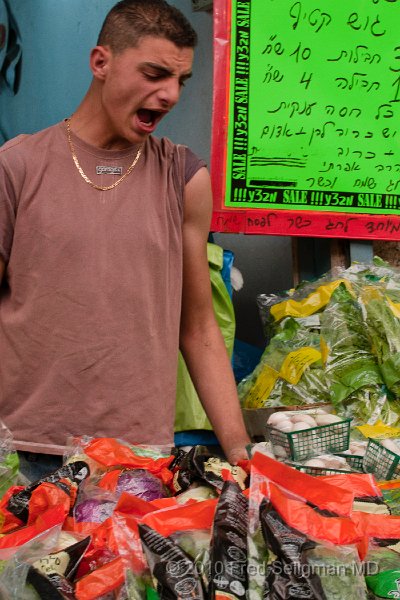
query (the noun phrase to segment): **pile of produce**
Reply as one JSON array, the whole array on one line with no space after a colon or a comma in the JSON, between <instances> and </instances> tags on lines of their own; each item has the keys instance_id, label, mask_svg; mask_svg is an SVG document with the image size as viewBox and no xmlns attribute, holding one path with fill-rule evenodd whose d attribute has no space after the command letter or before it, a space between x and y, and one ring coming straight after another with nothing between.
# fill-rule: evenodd
<instances>
[{"instance_id":1,"label":"pile of produce","mask_svg":"<svg viewBox=\"0 0 400 600\"><path fill-rule=\"evenodd\" d=\"M120 600L191 596L206 599L210 582L210 569L225 560L224 534L238 537L238 526L246 532L248 499L242 492L247 488L248 472L239 466L232 466L200 445L187 452L180 450L172 453L170 448L127 444L122 441L108 438L77 438L72 441L62 467L40 480L22 485L23 478L18 472L18 456L12 446L12 436L4 426L2 435L10 453L0 463L0 474L4 473L0 506L0 597L27 600L43 598L50 600L74 599L81 600L116 598ZM9 470L10 456L16 461L17 470ZM213 542L213 523L219 539ZM241 514L242 524L236 517L237 512ZM191 576L184 579L186 569ZM217 575L212 585L219 583ZM235 515L227 518L231 510ZM234 552L236 542L231 543Z\"/></svg>"},{"instance_id":2,"label":"pile of produce","mask_svg":"<svg viewBox=\"0 0 400 600\"><path fill-rule=\"evenodd\" d=\"M283 296L261 295L257 298L265 333L269 340L259 363L251 375L245 378L238 386L242 406L247 409L322 403L332 404L338 415L352 419L354 425L373 424L380 420L386 424L395 426L400 424L400 272L375 257L372 265L354 264L348 269L331 273L312 283L303 283Z\"/></svg>"},{"instance_id":3,"label":"pile of produce","mask_svg":"<svg viewBox=\"0 0 400 600\"><path fill-rule=\"evenodd\" d=\"M313 477L276 460L262 443L252 446L249 459L234 467L201 445L169 453L166 448L134 445L110 438L77 438L70 446L62 467L40 480L22 486L17 478L0 499L0 597L22 600L186 600L214 600L223 596L233 600L284 600L304 598L315 600L392 598L397 590L400 535L400 480L378 484L372 474L351 472L325 477ZM332 427L341 422L322 411L314 416L331 423L316 426L306 414L301 415L311 435L317 428ZM288 420L296 425L295 415L289 413L272 419L276 426ZM349 450L360 451L354 443Z\"/></svg>"}]
</instances>

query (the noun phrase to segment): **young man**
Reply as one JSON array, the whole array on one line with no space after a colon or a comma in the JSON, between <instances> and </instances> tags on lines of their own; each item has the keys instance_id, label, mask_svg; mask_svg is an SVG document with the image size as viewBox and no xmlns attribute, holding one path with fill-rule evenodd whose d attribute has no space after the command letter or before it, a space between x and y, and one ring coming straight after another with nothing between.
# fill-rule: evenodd
<instances>
[{"instance_id":1,"label":"young man","mask_svg":"<svg viewBox=\"0 0 400 600\"><path fill-rule=\"evenodd\" d=\"M174 107L191 72L196 35L182 13L162 0L122 0L108 14L89 60L93 78L86 96L70 118L36 134L14 138L0 149L0 273L3 277L0 300L0 417L13 433L17 449L40 454L62 454L68 434L117 437L133 443L172 444L178 347L182 350L194 384L228 459L233 463L245 456L246 435L228 356L213 313L206 249L212 207L210 178L204 164L188 148L152 136L160 120Z\"/></svg>"}]
</instances>

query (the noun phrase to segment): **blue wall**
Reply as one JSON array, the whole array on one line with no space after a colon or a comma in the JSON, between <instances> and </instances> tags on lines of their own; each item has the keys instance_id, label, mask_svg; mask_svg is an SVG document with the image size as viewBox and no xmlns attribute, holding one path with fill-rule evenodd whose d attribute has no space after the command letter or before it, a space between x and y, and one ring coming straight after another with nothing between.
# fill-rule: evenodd
<instances>
[{"instance_id":1,"label":"blue wall","mask_svg":"<svg viewBox=\"0 0 400 600\"><path fill-rule=\"evenodd\" d=\"M85 93L92 77L88 65L89 51L94 45L105 14L115 4L115 0L6 0L19 29L23 48L23 57L20 88L15 97L3 85L0 89L0 129L8 139L20 133L32 133L61 120L72 113ZM192 11L190 0L176 0L171 2L184 12L198 33L200 42L196 52L194 68L194 76L184 89L179 108L171 113L159 129L158 134L168 135L173 141L190 145L193 149L209 161L212 100L212 14Z\"/></svg>"}]
</instances>

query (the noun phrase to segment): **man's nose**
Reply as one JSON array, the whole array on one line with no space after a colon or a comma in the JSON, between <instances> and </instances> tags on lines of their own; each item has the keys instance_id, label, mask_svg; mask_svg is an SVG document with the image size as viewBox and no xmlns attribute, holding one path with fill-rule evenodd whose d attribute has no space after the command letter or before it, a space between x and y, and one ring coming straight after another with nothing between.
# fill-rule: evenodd
<instances>
[{"instance_id":1,"label":"man's nose","mask_svg":"<svg viewBox=\"0 0 400 600\"><path fill-rule=\"evenodd\" d=\"M171 79L165 82L160 92L160 96L162 103L170 108L174 106L178 101L180 97L181 89L181 85L179 81L175 78L171 78Z\"/></svg>"}]
</instances>

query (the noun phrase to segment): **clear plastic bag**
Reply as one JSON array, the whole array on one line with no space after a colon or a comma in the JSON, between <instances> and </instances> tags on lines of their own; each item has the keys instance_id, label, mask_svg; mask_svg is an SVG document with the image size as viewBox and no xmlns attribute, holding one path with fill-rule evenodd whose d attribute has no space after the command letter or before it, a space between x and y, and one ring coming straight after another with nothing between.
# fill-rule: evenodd
<instances>
[{"instance_id":1,"label":"clear plastic bag","mask_svg":"<svg viewBox=\"0 0 400 600\"><path fill-rule=\"evenodd\" d=\"M12 434L2 421L0 421L0 499L11 486L21 482L23 477L19 474L19 461L17 452L15 448Z\"/></svg>"},{"instance_id":2,"label":"clear plastic bag","mask_svg":"<svg viewBox=\"0 0 400 600\"><path fill-rule=\"evenodd\" d=\"M387 399L387 390L375 358L372 353L370 342L363 317L361 305L342 283L333 293L330 301L321 317L321 335L325 358L325 370L328 380L332 402L340 415L353 418L353 424L360 425L365 423L373 424L379 419L388 424L395 424L399 416L391 409Z\"/></svg>"},{"instance_id":3,"label":"clear plastic bag","mask_svg":"<svg viewBox=\"0 0 400 600\"><path fill-rule=\"evenodd\" d=\"M292 318L287 318L282 324L279 332L274 336L264 352L259 363L251 375L241 381L238 387L238 393L242 406L246 408L260 408L266 406L287 406L317 403L328 403L330 399L320 349L320 338L318 334L310 331L302 326Z\"/></svg>"}]
</instances>

